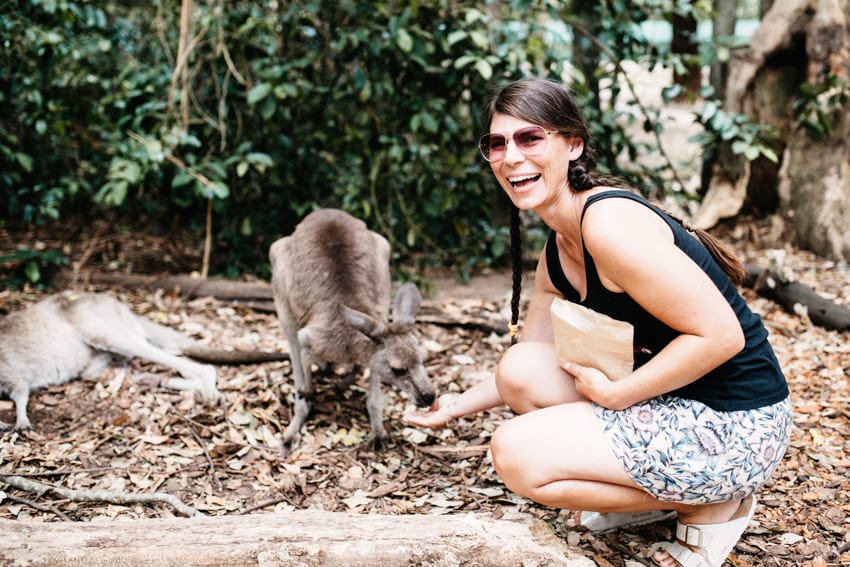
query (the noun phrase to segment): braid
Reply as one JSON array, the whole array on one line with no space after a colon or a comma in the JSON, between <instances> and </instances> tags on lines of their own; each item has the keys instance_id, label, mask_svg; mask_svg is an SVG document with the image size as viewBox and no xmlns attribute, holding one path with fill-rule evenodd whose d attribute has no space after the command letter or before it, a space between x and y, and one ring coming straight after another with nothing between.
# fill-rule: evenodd
<instances>
[{"instance_id":1,"label":"braid","mask_svg":"<svg viewBox=\"0 0 850 567\"><path fill-rule=\"evenodd\" d=\"M512 267L512 286L511 309L511 322L509 326L512 346L517 342L519 310L520 299L522 283L522 251L521 228L520 211L515 205L511 204L510 229L511 246L510 244Z\"/></svg>"},{"instance_id":2,"label":"braid","mask_svg":"<svg viewBox=\"0 0 850 567\"><path fill-rule=\"evenodd\" d=\"M568 180L574 191L582 191L591 188L596 185L593 173L593 166L592 159L589 155L585 145L585 151L575 160L569 162L568 169Z\"/></svg>"},{"instance_id":3,"label":"braid","mask_svg":"<svg viewBox=\"0 0 850 567\"><path fill-rule=\"evenodd\" d=\"M602 185L608 185L612 186L620 184L621 180L614 176L601 174L596 171L596 159L594 151L589 146L589 141L584 139L584 147L580 156L576 159L569 162L567 176L572 190L578 192L584 191Z\"/></svg>"}]
</instances>

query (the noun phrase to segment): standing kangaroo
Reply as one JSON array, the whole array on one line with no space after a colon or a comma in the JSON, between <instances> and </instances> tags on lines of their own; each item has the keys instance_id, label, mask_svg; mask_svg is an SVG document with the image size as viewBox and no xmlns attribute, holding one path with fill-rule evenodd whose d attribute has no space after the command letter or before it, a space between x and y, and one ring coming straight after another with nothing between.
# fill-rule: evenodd
<instances>
[{"instance_id":1,"label":"standing kangaroo","mask_svg":"<svg viewBox=\"0 0 850 567\"><path fill-rule=\"evenodd\" d=\"M306 216L292 234L273 243L270 249L273 295L279 319L288 341L295 384L293 417L283 435L283 454L287 454L300 439L300 430L309 413L314 387L311 375L311 362L345 363L370 369L367 403L371 431L369 438L378 447L387 437L382 416L381 382L397 385L417 406L430 406L436 392L429 381L414 329L415 317L421 303L419 291L413 283L404 284L397 292L393 309L393 322L389 321L390 293L389 244L384 237L369 230L363 222L340 210L323 208Z\"/></svg>"}]
</instances>

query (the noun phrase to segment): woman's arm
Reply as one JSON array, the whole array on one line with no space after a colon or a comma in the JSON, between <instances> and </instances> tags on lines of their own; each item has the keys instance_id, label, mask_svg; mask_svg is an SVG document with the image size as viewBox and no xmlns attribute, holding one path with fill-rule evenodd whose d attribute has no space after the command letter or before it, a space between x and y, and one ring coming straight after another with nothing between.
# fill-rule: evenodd
<instances>
[{"instance_id":1,"label":"woman's arm","mask_svg":"<svg viewBox=\"0 0 850 567\"><path fill-rule=\"evenodd\" d=\"M624 379L616 382L601 380L595 373L573 368L564 368L577 377L577 390L590 399L610 409L622 409L640 401L666 393L693 382L729 359L743 348L744 338L738 319L728 302L703 270L674 244L672 232L667 224L655 213L641 204L622 199L607 199L587 208L583 228L585 244L596 265L604 286L612 291L626 293L651 314L681 334L649 361Z\"/></svg>"},{"instance_id":2,"label":"woman's arm","mask_svg":"<svg viewBox=\"0 0 850 567\"><path fill-rule=\"evenodd\" d=\"M496 386L495 375L490 375L481 382L460 394L446 394L440 397L428 411L415 411L407 414L402 418L408 424L436 429L443 427L452 419L492 408L504 403ZM540 257L536 271L529 307L522 325L521 340L527 340L553 342L553 332L549 310L552 300L556 293L549 278L546 263L545 250Z\"/></svg>"}]
</instances>

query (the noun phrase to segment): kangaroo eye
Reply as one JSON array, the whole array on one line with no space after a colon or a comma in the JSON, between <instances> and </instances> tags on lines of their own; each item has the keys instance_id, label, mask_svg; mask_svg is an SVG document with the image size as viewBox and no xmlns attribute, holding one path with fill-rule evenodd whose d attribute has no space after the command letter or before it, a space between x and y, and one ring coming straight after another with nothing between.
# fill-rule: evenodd
<instances>
[{"instance_id":1,"label":"kangaroo eye","mask_svg":"<svg viewBox=\"0 0 850 567\"><path fill-rule=\"evenodd\" d=\"M401 377L405 375L406 373L406 369L404 368L400 368L392 367L391 369L395 377Z\"/></svg>"}]
</instances>

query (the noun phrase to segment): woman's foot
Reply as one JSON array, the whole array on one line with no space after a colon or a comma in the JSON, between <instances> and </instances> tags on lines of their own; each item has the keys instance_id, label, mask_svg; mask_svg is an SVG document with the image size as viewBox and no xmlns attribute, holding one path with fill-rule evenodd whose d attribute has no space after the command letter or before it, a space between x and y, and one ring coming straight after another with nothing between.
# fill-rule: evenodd
<instances>
[{"instance_id":1,"label":"woman's foot","mask_svg":"<svg viewBox=\"0 0 850 567\"><path fill-rule=\"evenodd\" d=\"M597 512L575 512L571 518L566 522L567 527L584 527L592 533L600 535L616 529L641 526L666 520L675 516L677 512L670 510L643 510L645 511L601 513Z\"/></svg>"},{"instance_id":2,"label":"woman's foot","mask_svg":"<svg viewBox=\"0 0 850 567\"><path fill-rule=\"evenodd\" d=\"M652 557L653 561L661 567L720 567L735 546L746 529L755 509L755 499L753 495L742 500L700 507L693 513L680 513L676 534L677 541L661 543L661 549L655 552Z\"/></svg>"}]
</instances>

